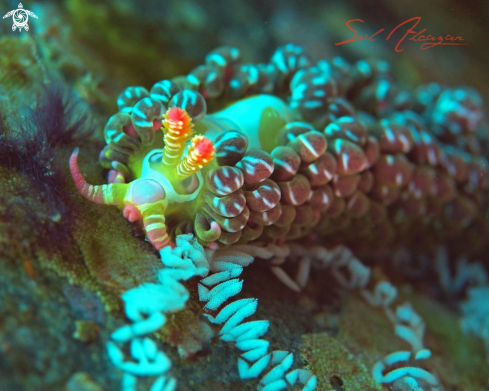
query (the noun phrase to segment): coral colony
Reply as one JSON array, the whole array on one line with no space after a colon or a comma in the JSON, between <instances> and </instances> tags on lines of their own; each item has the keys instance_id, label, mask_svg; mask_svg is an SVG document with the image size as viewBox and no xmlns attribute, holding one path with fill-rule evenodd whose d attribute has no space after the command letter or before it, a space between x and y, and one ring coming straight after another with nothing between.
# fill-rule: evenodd
<instances>
[{"instance_id":1,"label":"coral colony","mask_svg":"<svg viewBox=\"0 0 489 391\"><path fill-rule=\"evenodd\" d=\"M395 304L397 289L387 280L374 281L370 269L352 253L365 248L380 249L392 244L408 244L420 234L428 241L440 244L486 218L476 213L486 206L489 172L476 131L482 121L482 98L471 88L447 88L434 84L420 86L412 96L394 83L387 63L359 61L354 66L339 58L312 63L300 47L290 44L278 48L268 64L243 64L238 48L219 47L188 75L157 82L149 91L142 87L128 87L117 99L119 111L108 120L104 133L106 144L98 159L108 171L108 185L90 185L84 179L77 165L78 148L73 152L69 165L78 191L92 202L119 207L130 222L141 220L148 239L160 253L164 267L158 274L159 283L147 283L123 293L125 312L131 323L115 331L106 349L113 364L124 372L122 390L134 390L138 376L156 376L152 390L175 390L177 381L168 374L172 363L148 336L165 324L167 314L184 308L190 294L180 282L199 276L198 292L208 322L221 325L220 338L243 352L236 365L241 379L258 379L257 390L268 391L281 390L297 385L304 391L316 389L317 379L309 370L293 368L294 353L272 350L265 337L270 323L265 320L245 321L257 311L257 298L245 298L224 304L242 290L241 272L255 259L267 259L275 276L297 293L305 287L310 274L329 267L342 288L359 291L370 306L382 309L393 324L395 334L409 343L411 351L392 352L371 369L375 380L403 390L440 390L439 379L416 364L432 355L423 345L425 324L409 303ZM459 291L467 281L479 276L464 307L466 329L489 339L487 308L478 306L487 289L483 266L461 262L457 275L452 278L444 249L440 247L437 264L442 287ZM298 263L298 274L291 278L282 267L283 262Z\"/></svg>"}]
</instances>

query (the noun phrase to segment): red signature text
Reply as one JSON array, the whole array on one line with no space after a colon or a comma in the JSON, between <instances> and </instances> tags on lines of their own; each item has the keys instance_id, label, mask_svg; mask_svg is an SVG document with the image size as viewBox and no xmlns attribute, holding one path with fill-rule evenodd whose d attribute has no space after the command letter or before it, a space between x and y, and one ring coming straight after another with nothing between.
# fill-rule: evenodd
<instances>
[{"instance_id":1,"label":"red signature text","mask_svg":"<svg viewBox=\"0 0 489 391\"><path fill-rule=\"evenodd\" d=\"M414 17L403 22L394 28L389 34L385 40L389 40L396 30L412 22L415 23L408 27L404 34L397 43L395 50L397 52L401 52L405 49L400 48L400 45L404 42L406 38L410 41L419 42L423 42L421 45L421 50L425 50L440 45L467 45L469 44L456 42L454 41L464 41L463 37L459 36L454 36L448 35L444 36L423 35L427 29L423 29L419 31L415 31L414 28L418 25L421 20L421 17ZM358 32L350 25L353 22L359 22L364 23L364 21L360 19L353 19L346 22L346 27L354 33L354 36L346 40L335 44L336 45L341 45L357 41L376 41L373 38L385 30L383 28L368 37L368 34L358 36Z\"/></svg>"}]
</instances>

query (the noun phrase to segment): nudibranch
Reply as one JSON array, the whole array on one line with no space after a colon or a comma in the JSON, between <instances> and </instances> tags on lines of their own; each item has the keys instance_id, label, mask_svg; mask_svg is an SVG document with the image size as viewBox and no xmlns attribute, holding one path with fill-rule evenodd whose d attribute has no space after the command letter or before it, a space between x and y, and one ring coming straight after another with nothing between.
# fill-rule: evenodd
<instances>
[{"instance_id":1,"label":"nudibranch","mask_svg":"<svg viewBox=\"0 0 489 391\"><path fill-rule=\"evenodd\" d=\"M139 168L141 173L138 179L125 183L124 173L128 174L127 169L116 163L113 165L123 171L114 171L109 174L113 183L105 185L94 186L87 183L80 172L77 163L78 150L74 151L70 159L70 168L78 191L86 198L96 203L119 206L123 211L124 216L131 222L142 220L147 237L155 248L159 250L171 244L165 224L165 213L170 205L185 203L195 200L203 187L204 182L200 170L212 161L214 154L214 145L209 139L203 136L195 136L191 139L193 123L186 111L177 107L173 107L168 109L164 116L163 125L165 129L165 147L161 149L153 149L143 158ZM186 156L182 158L186 143L192 139ZM144 121L137 122L140 126Z\"/></svg>"},{"instance_id":2,"label":"nudibranch","mask_svg":"<svg viewBox=\"0 0 489 391\"><path fill-rule=\"evenodd\" d=\"M182 308L189 295L176 281L216 273L201 280L198 293L206 311L215 311L228 299L240 292L242 283L236 278L256 255L269 261L273 273L290 288L299 292L305 287L312 267L331 268L334 277L344 289L358 289L370 305L383 308L395 326L396 334L411 345L413 353L401 351L388 356L376 366L374 376L380 383L392 383L418 390L418 381L438 390L438 380L426 371L413 366L382 373L395 363L428 358L432 353L423 347L424 323L408 304L397 306L395 314L390 308L398 291L386 281L370 285L371 269L354 257L353 252L412 244L429 249L462 234L473 251L482 251L486 245L477 230L489 231L489 163L482 151L483 140L477 134L483 120L482 99L478 92L468 87L447 88L436 84L423 85L411 94L394 84L386 62L360 61L353 65L338 57L313 64L300 47L289 44L277 49L268 64L242 64L238 49L224 46L211 52L191 74L157 82L149 91L143 87L128 87L117 99L119 111L108 120L104 132L106 144L98 160L108 172L108 185L88 185L77 166L78 148L70 157L70 167L78 192L95 203L118 206L131 223L141 219L149 241L161 252L164 266L157 291L177 286ZM292 362L288 352L276 351L269 355L266 343L247 334L256 322L239 323L256 311L256 299L242 299L225 306L215 318L206 313L213 323L223 323L228 340L243 338L236 346L245 352L237 361L242 379L257 377L271 361L275 366L262 380L257 389L277 390L301 382L304 391L316 389L316 378L303 369L285 374ZM136 326L125 326L111 337L116 342L134 341L133 358L148 360L138 349L146 342L149 357L155 353L154 345L138 338L161 327L166 319L163 313L176 308L145 308L146 301L132 298L138 291L146 298L145 285L125 297L149 317L129 311ZM294 280L280 266L288 259L300 263ZM123 355L114 344L109 344L110 359L123 369ZM200 253L199 267L185 258L185 245L190 253ZM259 321L263 329L256 333L264 335L269 322ZM174 267L182 262L193 270ZM182 243L175 249L170 248L177 239ZM234 251L243 257L229 256ZM174 380L166 389L174 389Z\"/></svg>"},{"instance_id":3,"label":"nudibranch","mask_svg":"<svg viewBox=\"0 0 489 391\"><path fill-rule=\"evenodd\" d=\"M125 217L130 221L142 220L148 239L159 250L171 244L165 223L166 219L182 222L193 221L193 226L198 237L203 243L210 244L218 240L220 244L225 245L237 242L245 231L249 238L256 238L257 228L245 230L249 221L265 224L275 222L281 215L280 201L281 191L276 183L268 179L274 170L273 158L266 151L272 151L274 135L293 118L290 110L284 102L275 96L264 94L241 101L223 110L210 115L205 113L206 107L204 98L199 93L192 91L180 91L172 99L167 110L160 101L153 98L144 97L146 110L139 111L135 106L131 114L121 112L110 118L105 131L108 146L102 151L101 162L107 166L110 158L109 185L94 186L87 183L80 172L77 163L78 150L74 151L70 160L70 167L77 189L85 198L100 204L115 205L121 208ZM179 89L173 82L165 81L169 92ZM312 147L304 136L305 145Z\"/></svg>"},{"instance_id":4,"label":"nudibranch","mask_svg":"<svg viewBox=\"0 0 489 391\"><path fill-rule=\"evenodd\" d=\"M342 59L320 60L314 66L299 46L286 45L277 50L268 64L242 64L237 48L222 47L208 54L205 65L198 66L188 75L158 82L148 91L143 87L128 87L116 100L120 111L110 118L104 130L106 144L98 160L108 171L108 185L92 186L85 182L76 165L76 150L69 163L80 194L95 202L119 206L129 221L142 219L148 239L158 249L171 244L177 233L194 233L203 246L222 247L258 240L272 242L322 234L333 242L379 248L400 239L413 240L413 227L420 227L434 240L455 234L479 219L476 213L489 186L489 167L474 133L482 120L482 99L474 89L421 86L413 97L392 83L389 68L385 62L359 62L352 66Z\"/></svg>"}]
</instances>

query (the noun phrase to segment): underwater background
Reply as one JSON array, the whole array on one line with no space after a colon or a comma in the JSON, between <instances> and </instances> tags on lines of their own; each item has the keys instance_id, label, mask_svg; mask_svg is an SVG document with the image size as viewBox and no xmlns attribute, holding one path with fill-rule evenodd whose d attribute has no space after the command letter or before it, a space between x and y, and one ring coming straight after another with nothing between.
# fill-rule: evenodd
<instances>
[{"instance_id":1,"label":"underwater background","mask_svg":"<svg viewBox=\"0 0 489 391\"><path fill-rule=\"evenodd\" d=\"M487 278L489 229L489 145L486 109L489 98L489 6L486 1L291 1L216 0L116 1L69 0L33 2L0 1L0 14L22 9L32 12L21 32L10 15L0 21L0 390L171 390L178 381L177 390L422 390L468 391L489 390L489 287ZM149 225L132 224L129 212L87 201L73 179L72 151L79 146L78 166L88 185L129 183L138 177L133 150L144 137L132 116L133 128L111 135L108 121L115 113L131 114L141 98L156 96L152 87L164 79L198 101L204 99L204 108L168 92L158 116L156 131L172 132L167 107L185 108L198 133L203 114L218 114L236 102L250 102L256 94L272 95L288 105L297 123L265 126L265 133L214 138L215 161L199 166L206 184L202 194L187 207L166 210L166 226L172 244L179 234L193 233L199 242L186 236L174 249L161 250L151 238ZM228 175L223 166L243 181L234 191L251 210L240 229L226 230L228 220L211 208L227 195L217 183ZM227 339L217 325L217 308L237 293L242 305L234 308L236 324L226 323L228 336L246 316L267 320ZM390 31L413 17L422 17L415 30L438 36L463 37L462 45L422 46L423 42L401 39L413 22L400 26L387 41ZM282 210L275 218L255 204L274 198L259 184L264 181L281 194L272 207ZM263 108L258 101L229 118L244 123ZM355 35L345 24L355 18L351 25L362 37L384 29L374 39L335 45ZM161 324L147 332L136 326L157 313ZM249 151L235 158L233 147L261 144L260 155ZM178 277L163 276L165 270L182 270L189 265L193 271ZM254 362L265 364L261 371L243 367ZM222 236L209 240L214 222ZM128 313L133 307L145 314L141 319ZM290 177L282 161L295 167ZM132 360L139 363L137 369L123 364ZM260 178L268 163L272 171ZM288 216L289 223L275 224Z\"/></svg>"}]
</instances>

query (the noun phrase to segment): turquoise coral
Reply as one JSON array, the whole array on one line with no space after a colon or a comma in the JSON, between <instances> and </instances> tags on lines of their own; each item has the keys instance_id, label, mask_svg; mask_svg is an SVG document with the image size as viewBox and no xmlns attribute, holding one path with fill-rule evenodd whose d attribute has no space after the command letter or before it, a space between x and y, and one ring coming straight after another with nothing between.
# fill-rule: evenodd
<instances>
[{"instance_id":1,"label":"turquoise coral","mask_svg":"<svg viewBox=\"0 0 489 391\"><path fill-rule=\"evenodd\" d=\"M215 317L205 314L212 323L224 324L220 332L220 339L227 342L235 342L237 348L245 352L238 359L238 369L241 379L252 379L258 377L269 365L274 366L264 376L258 385L258 390L273 391L285 389L288 385L303 384L302 391L311 391L315 389L317 381L315 376L304 370L295 370L289 371L293 363L293 354L285 351L274 351L268 354L269 342L261 338L268 331L269 322L265 320L252 321L244 322L244 319L254 314L257 308L257 299L241 299L224 306ZM252 262L254 258L248 254L258 252L253 246L240 246L239 249L220 250L212 253L211 270L216 273L202 280L199 285L199 299L207 303L203 309L207 311L215 311L227 300L241 291L242 282L235 278L241 274L242 270ZM205 286L214 288L210 290Z\"/></svg>"},{"instance_id":2,"label":"turquoise coral","mask_svg":"<svg viewBox=\"0 0 489 391\"><path fill-rule=\"evenodd\" d=\"M162 261L165 266L158 274L159 284L146 283L124 293L122 297L125 303L125 314L134 324L121 327L111 334L111 340L107 344L107 349L110 360L118 368L125 372L123 383L123 390L135 390L136 384L134 376L158 376L152 389L168 391L173 390L176 386L176 380L166 375L171 366L169 358L162 352L158 351L156 344L145 335L153 333L162 327L166 321L165 313L174 312L183 309L189 297L189 293L180 281L184 281L195 276L204 276L208 274L209 268L203 249L191 235L182 235L177 238L177 248L165 247L161 252ZM124 361L124 355L119 345L130 341L130 355L136 362Z\"/></svg>"}]
</instances>

